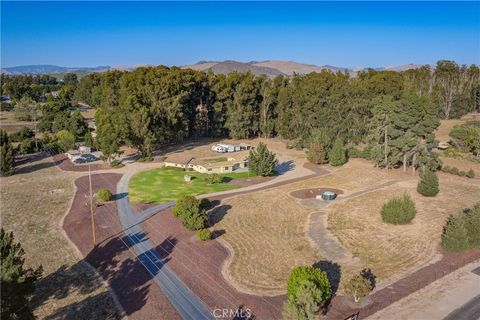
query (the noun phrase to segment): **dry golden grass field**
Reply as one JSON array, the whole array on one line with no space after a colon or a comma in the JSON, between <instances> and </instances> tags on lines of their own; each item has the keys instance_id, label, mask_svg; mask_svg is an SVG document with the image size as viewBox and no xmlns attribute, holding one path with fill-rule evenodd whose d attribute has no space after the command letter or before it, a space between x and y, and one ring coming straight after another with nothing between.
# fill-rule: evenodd
<instances>
[{"instance_id":1,"label":"dry golden grass field","mask_svg":"<svg viewBox=\"0 0 480 320\"><path fill-rule=\"evenodd\" d=\"M19 121L15 120L14 115L12 111L0 111L0 127L8 133L12 133L19 130L23 127L27 127L32 128L34 127L34 122L24 121Z\"/></svg>"},{"instance_id":2,"label":"dry golden grass field","mask_svg":"<svg viewBox=\"0 0 480 320\"><path fill-rule=\"evenodd\" d=\"M37 289L32 299L32 305L35 315L40 319L65 319L80 318L89 319L110 318L115 315L116 311L112 298L95 273L90 270L80 259L63 234L60 224L63 216L68 209L74 192L73 181L80 175L77 173L63 172L54 167L49 158L19 166L15 175L1 178L0 183L2 227L9 231L13 231L17 242L20 241L26 253L26 265L35 267L42 264L44 270L43 277L38 283Z\"/></svg>"},{"instance_id":3,"label":"dry golden grass field","mask_svg":"<svg viewBox=\"0 0 480 320\"><path fill-rule=\"evenodd\" d=\"M434 252L440 240L441 229L448 215L473 204L480 197L480 185L476 179L470 179L439 173L441 193L434 198L426 198L416 193L416 185L419 178L398 170L383 170L374 168L370 162L354 158L349 163L327 175L265 190L232 197L221 201L228 211L214 229L224 229L225 233L222 237L234 255L224 269L226 276L243 291L266 294L283 293L291 267L301 264L311 264L323 259L310 244L306 230L309 214L316 211L324 211L328 216L328 228L346 248L350 256L347 260L340 262L343 282L352 274L365 267L371 268L378 278L380 286L403 271L409 271L434 258ZM410 225L402 226L389 225L382 222L379 213L383 203L393 195L399 195L406 192L413 196L417 206L417 216ZM336 201L322 209L306 208L289 195L290 191L312 187L328 187L342 189L346 197L354 192L368 191L358 196ZM385 187L380 186L389 182L393 184Z\"/></svg>"}]
</instances>

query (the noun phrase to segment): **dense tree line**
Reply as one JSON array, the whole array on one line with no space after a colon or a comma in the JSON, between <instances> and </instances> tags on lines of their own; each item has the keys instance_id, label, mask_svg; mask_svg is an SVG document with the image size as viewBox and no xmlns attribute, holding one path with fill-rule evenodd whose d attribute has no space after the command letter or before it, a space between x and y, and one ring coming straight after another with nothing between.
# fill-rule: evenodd
<instances>
[{"instance_id":1,"label":"dense tree line","mask_svg":"<svg viewBox=\"0 0 480 320\"><path fill-rule=\"evenodd\" d=\"M39 129L49 132L72 131L77 136L85 134L86 130L75 125L76 120L67 120L67 111L79 101L97 108L96 116L97 136L95 143L109 160L115 158L121 145L125 144L138 148L144 156L150 156L156 145L203 137L222 137L243 138L279 136L291 140L293 146L315 149L311 156L319 163L330 162L330 153L335 145L332 155L336 164L344 163L344 148L348 145L367 145L366 154L379 166L390 167L402 164L434 168L436 164L432 163L433 132L441 118L459 117L471 111L480 110L480 72L477 66L460 66L452 61L439 61L434 69L427 66L402 72L366 70L353 76L345 72L334 73L327 71L289 77L279 76L273 79L246 73L215 74L173 67L143 67L130 71L113 70L103 73L88 74L78 81L75 75L66 75L62 83L45 76L2 76L2 94L9 94L19 101L26 95L36 102L39 95L28 93L38 83L47 91L55 86L59 93L54 102L48 101L41 112L43 120Z\"/></svg>"},{"instance_id":2,"label":"dense tree line","mask_svg":"<svg viewBox=\"0 0 480 320\"><path fill-rule=\"evenodd\" d=\"M19 100L23 97L29 97L36 101L42 100L46 94L59 89L61 85L58 82L56 78L49 75L40 75L36 76L30 75L14 75L16 76L1 74L1 96L9 96L15 100Z\"/></svg>"},{"instance_id":3,"label":"dense tree line","mask_svg":"<svg viewBox=\"0 0 480 320\"><path fill-rule=\"evenodd\" d=\"M108 159L114 157L123 143L137 148L148 157L156 144L178 142L188 138L229 136L233 138L243 138L280 136L292 140L300 147L308 147L312 144L311 136L318 129L325 131L329 145L321 145L325 150L325 161L336 140L346 144L367 143L374 161L380 166L391 167L399 163L420 165L428 160L433 143L433 132L440 118L456 117L479 109L480 75L478 67L459 66L452 61L439 61L433 70L427 66L402 72L368 70L353 77L347 73L325 71L286 78L281 76L271 79L247 73L214 74L176 68L158 67L138 68L131 72L111 71L101 74L90 74L80 79L73 98L97 107L97 143ZM337 143L335 153L342 154L341 150Z\"/></svg>"}]
</instances>

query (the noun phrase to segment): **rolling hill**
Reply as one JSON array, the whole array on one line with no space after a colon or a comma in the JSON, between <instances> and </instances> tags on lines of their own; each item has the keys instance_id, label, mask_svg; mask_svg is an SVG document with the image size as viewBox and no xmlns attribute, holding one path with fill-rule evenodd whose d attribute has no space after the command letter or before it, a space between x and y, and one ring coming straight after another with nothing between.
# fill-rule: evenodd
<instances>
[{"instance_id":1,"label":"rolling hill","mask_svg":"<svg viewBox=\"0 0 480 320\"><path fill-rule=\"evenodd\" d=\"M274 77L280 75L290 76L294 74L307 74L311 72L319 72L323 70L328 70L333 72L344 71L348 72L353 75L362 70L366 70L368 68L361 67L349 68L327 65L319 66L311 64L306 64L292 61L272 60L261 61L241 62L230 60L224 61L200 61L194 64L181 66L184 69L191 69L204 72L211 71L217 74L226 74L232 72L245 72L249 71L256 75L265 75L269 77ZM1 73L10 75L27 74L37 75L38 74L49 74L60 77L66 73L72 72L80 76L93 72L104 72L111 69L126 70L132 70L142 65L130 67L112 67L108 66L86 67L64 67L53 65L27 65L21 66L2 68ZM405 64L405 65L374 68L375 70L379 70L395 71L399 72L421 67L419 64Z\"/></svg>"}]
</instances>

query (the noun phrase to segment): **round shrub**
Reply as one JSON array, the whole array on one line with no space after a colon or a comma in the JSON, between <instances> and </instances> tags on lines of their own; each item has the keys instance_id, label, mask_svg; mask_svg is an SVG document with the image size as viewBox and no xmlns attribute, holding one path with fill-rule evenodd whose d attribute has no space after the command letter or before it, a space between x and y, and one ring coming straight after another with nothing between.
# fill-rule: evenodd
<instances>
[{"instance_id":1,"label":"round shrub","mask_svg":"<svg viewBox=\"0 0 480 320\"><path fill-rule=\"evenodd\" d=\"M210 240L212 237L212 232L208 229L202 229L198 231L197 236L199 240L204 241Z\"/></svg>"},{"instance_id":2,"label":"round shrub","mask_svg":"<svg viewBox=\"0 0 480 320\"><path fill-rule=\"evenodd\" d=\"M295 299L297 295L299 289L302 283L306 281L310 281L314 283L317 288L321 290L322 294L322 301L328 301L331 297L331 285L328 279L326 272L314 267L308 266L298 266L293 268L287 283L287 295L288 299Z\"/></svg>"},{"instance_id":3,"label":"round shrub","mask_svg":"<svg viewBox=\"0 0 480 320\"><path fill-rule=\"evenodd\" d=\"M474 173L473 169L471 169L466 173L466 177L470 178L474 178L475 176L475 171Z\"/></svg>"},{"instance_id":4,"label":"round shrub","mask_svg":"<svg viewBox=\"0 0 480 320\"><path fill-rule=\"evenodd\" d=\"M204 179L207 184L211 184L222 183L223 181L223 177L220 175L216 173L211 173L213 174L204 173L206 174L202 174L203 179Z\"/></svg>"},{"instance_id":5,"label":"round shrub","mask_svg":"<svg viewBox=\"0 0 480 320\"><path fill-rule=\"evenodd\" d=\"M387 223L396 224L406 224L412 221L416 215L416 211L415 204L412 200L409 195L406 194L401 197L394 197L384 204L381 210L381 216L383 221Z\"/></svg>"},{"instance_id":6,"label":"round shrub","mask_svg":"<svg viewBox=\"0 0 480 320\"><path fill-rule=\"evenodd\" d=\"M177 200L176 205L172 208L173 215L179 218L182 222L185 227L190 230L199 230L204 228L207 224L207 215L205 210L199 205L202 203L193 196L184 196Z\"/></svg>"},{"instance_id":7,"label":"round shrub","mask_svg":"<svg viewBox=\"0 0 480 320\"><path fill-rule=\"evenodd\" d=\"M428 170L425 173L421 174L421 179L418 184L417 187L417 192L423 195L424 196L431 197L437 195L439 191L439 185L438 178L435 172Z\"/></svg>"},{"instance_id":8,"label":"round shrub","mask_svg":"<svg viewBox=\"0 0 480 320\"><path fill-rule=\"evenodd\" d=\"M100 200L104 202L110 201L112 199L112 195L110 191L106 188L102 188L98 191L97 195Z\"/></svg>"}]
</instances>

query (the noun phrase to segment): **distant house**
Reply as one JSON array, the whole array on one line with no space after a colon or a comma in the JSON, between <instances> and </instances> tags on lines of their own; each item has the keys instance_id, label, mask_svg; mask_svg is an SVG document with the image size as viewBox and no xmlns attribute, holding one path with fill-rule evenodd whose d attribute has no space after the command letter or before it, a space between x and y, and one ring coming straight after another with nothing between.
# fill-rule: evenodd
<instances>
[{"instance_id":1,"label":"distant house","mask_svg":"<svg viewBox=\"0 0 480 320\"><path fill-rule=\"evenodd\" d=\"M227 173L248 168L248 153L244 152L239 152L233 157L206 158L198 159L187 156L181 156L173 155L168 157L164 162L166 167L172 167L181 168L187 170L193 170L202 173Z\"/></svg>"},{"instance_id":2,"label":"distant house","mask_svg":"<svg viewBox=\"0 0 480 320\"><path fill-rule=\"evenodd\" d=\"M231 144L217 144L213 145L211 149L214 151L221 153L234 152L249 150L253 148L253 147L247 144L241 143L237 145Z\"/></svg>"}]
</instances>

